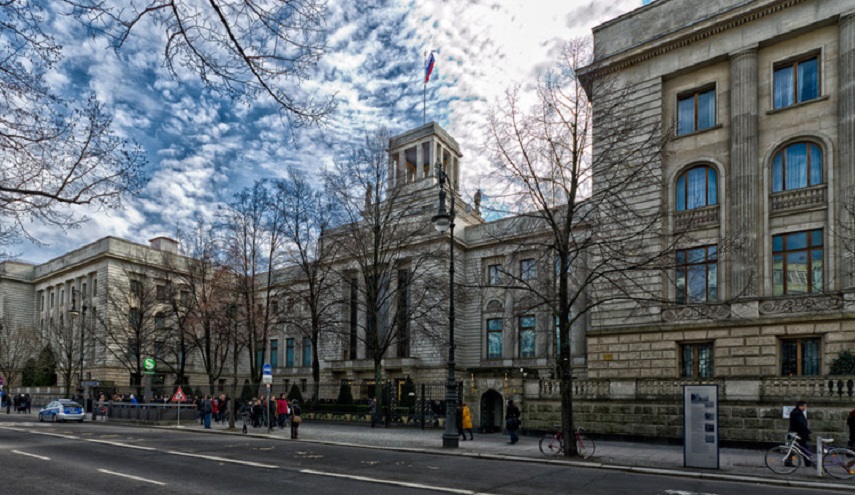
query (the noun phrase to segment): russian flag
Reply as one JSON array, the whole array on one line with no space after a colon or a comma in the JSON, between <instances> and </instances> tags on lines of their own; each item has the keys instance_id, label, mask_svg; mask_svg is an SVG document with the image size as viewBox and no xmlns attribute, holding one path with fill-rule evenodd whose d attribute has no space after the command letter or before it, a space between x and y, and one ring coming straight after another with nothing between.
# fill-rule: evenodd
<instances>
[{"instance_id":1,"label":"russian flag","mask_svg":"<svg viewBox=\"0 0 855 495\"><path fill-rule=\"evenodd\" d=\"M434 55L432 50L426 63L425 70L425 83L429 82L429 80L435 64L435 60Z\"/></svg>"}]
</instances>

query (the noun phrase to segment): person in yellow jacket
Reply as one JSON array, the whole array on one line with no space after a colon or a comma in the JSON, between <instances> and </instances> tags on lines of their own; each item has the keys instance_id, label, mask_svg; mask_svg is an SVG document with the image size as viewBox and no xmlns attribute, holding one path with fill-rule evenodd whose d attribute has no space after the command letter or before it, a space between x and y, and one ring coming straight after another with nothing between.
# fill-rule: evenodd
<instances>
[{"instance_id":1,"label":"person in yellow jacket","mask_svg":"<svg viewBox=\"0 0 855 495\"><path fill-rule=\"evenodd\" d=\"M462 408L462 420L461 424L462 428L461 433L465 441L465 434L468 430L469 436L469 440L474 440L473 432L473 428L471 415L471 411L467 404L464 401Z\"/></svg>"}]
</instances>

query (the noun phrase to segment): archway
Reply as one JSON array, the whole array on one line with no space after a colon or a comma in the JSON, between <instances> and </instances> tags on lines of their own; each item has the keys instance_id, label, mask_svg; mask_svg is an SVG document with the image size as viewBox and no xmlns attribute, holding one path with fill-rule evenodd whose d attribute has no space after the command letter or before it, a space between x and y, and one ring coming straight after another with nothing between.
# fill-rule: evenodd
<instances>
[{"instance_id":1,"label":"archway","mask_svg":"<svg viewBox=\"0 0 855 495\"><path fill-rule=\"evenodd\" d=\"M482 433L502 433L502 426L503 410L502 412L503 400L501 394L493 389L488 389L482 396L480 402L481 419L479 431Z\"/></svg>"}]
</instances>

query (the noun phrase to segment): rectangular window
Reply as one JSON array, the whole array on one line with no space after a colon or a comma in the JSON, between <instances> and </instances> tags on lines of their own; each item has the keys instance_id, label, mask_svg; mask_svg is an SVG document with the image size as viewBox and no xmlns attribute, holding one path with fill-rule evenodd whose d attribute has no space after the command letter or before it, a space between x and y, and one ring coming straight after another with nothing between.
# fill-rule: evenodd
<instances>
[{"instance_id":1,"label":"rectangular window","mask_svg":"<svg viewBox=\"0 0 855 495\"><path fill-rule=\"evenodd\" d=\"M52 292L50 294L50 307L53 308L55 304L55 294L56 293Z\"/></svg>"},{"instance_id":2,"label":"rectangular window","mask_svg":"<svg viewBox=\"0 0 855 495\"><path fill-rule=\"evenodd\" d=\"M286 348L285 365L288 369L294 367L294 362L295 342L293 338L287 338L286 341Z\"/></svg>"},{"instance_id":3,"label":"rectangular window","mask_svg":"<svg viewBox=\"0 0 855 495\"><path fill-rule=\"evenodd\" d=\"M773 236L773 295L778 296L789 294L804 294L821 292L823 287L823 233L821 229L777 235Z\"/></svg>"},{"instance_id":4,"label":"rectangular window","mask_svg":"<svg viewBox=\"0 0 855 495\"><path fill-rule=\"evenodd\" d=\"M311 367L313 354L312 349L312 342L310 337L304 337L302 349L303 353L302 364L305 367Z\"/></svg>"},{"instance_id":5,"label":"rectangular window","mask_svg":"<svg viewBox=\"0 0 855 495\"><path fill-rule=\"evenodd\" d=\"M535 325L536 321L534 316L521 316L519 319L519 358L526 358L535 357Z\"/></svg>"},{"instance_id":6,"label":"rectangular window","mask_svg":"<svg viewBox=\"0 0 855 495\"><path fill-rule=\"evenodd\" d=\"M681 377L686 378L708 378L713 376L713 344L709 342L705 343L681 344Z\"/></svg>"},{"instance_id":7,"label":"rectangular window","mask_svg":"<svg viewBox=\"0 0 855 495\"><path fill-rule=\"evenodd\" d=\"M410 342L409 327L409 307L410 275L409 270L405 269L398 270L398 297L396 317L397 335L397 357L402 358L409 357Z\"/></svg>"},{"instance_id":8,"label":"rectangular window","mask_svg":"<svg viewBox=\"0 0 855 495\"><path fill-rule=\"evenodd\" d=\"M715 104L715 87L702 89L678 96L678 135L682 135L714 127L716 123L715 115L716 111Z\"/></svg>"},{"instance_id":9,"label":"rectangular window","mask_svg":"<svg viewBox=\"0 0 855 495\"><path fill-rule=\"evenodd\" d=\"M278 357L279 350L278 345L278 339L271 339L270 344L270 363L273 368L279 368Z\"/></svg>"},{"instance_id":10,"label":"rectangular window","mask_svg":"<svg viewBox=\"0 0 855 495\"><path fill-rule=\"evenodd\" d=\"M524 281L529 281L534 280L535 276L535 260L532 258L528 258L520 261L520 279Z\"/></svg>"},{"instance_id":11,"label":"rectangular window","mask_svg":"<svg viewBox=\"0 0 855 495\"><path fill-rule=\"evenodd\" d=\"M502 282L502 277L501 264L494 264L488 266L488 285L493 286L500 285Z\"/></svg>"},{"instance_id":12,"label":"rectangular window","mask_svg":"<svg viewBox=\"0 0 855 495\"><path fill-rule=\"evenodd\" d=\"M156 299L159 301L164 301L168 300L168 294L167 287L164 285L157 285L156 288Z\"/></svg>"},{"instance_id":13,"label":"rectangular window","mask_svg":"<svg viewBox=\"0 0 855 495\"><path fill-rule=\"evenodd\" d=\"M677 250L676 255L676 302L680 304L704 303L717 301L717 249L714 245L682 250Z\"/></svg>"},{"instance_id":14,"label":"rectangular window","mask_svg":"<svg viewBox=\"0 0 855 495\"><path fill-rule=\"evenodd\" d=\"M264 364L264 348L265 342L258 342L256 349L256 364L257 368L261 368Z\"/></svg>"},{"instance_id":15,"label":"rectangular window","mask_svg":"<svg viewBox=\"0 0 855 495\"><path fill-rule=\"evenodd\" d=\"M819 56L815 54L800 60L779 64L774 67L773 82L773 108L776 109L819 98Z\"/></svg>"},{"instance_id":16,"label":"rectangular window","mask_svg":"<svg viewBox=\"0 0 855 495\"><path fill-rule=\"evenodd\" d=\"M133 280L130 280L130 290L131 294L139 297L142 293L142 285L141 281L135 279L131 279Z\"/></svg>"},{"instance_id":17,"label":"rectangular window","mask_svg":"<svg viewBox=\"0 0 855 495\"><path fill-rule=\"evenodd\" d=\"M139 328L142 322L142 314L138 308L132 307L129 311L129 322L132 328L136 329Z\"/></svg>"},{"instance_id":18,"label":"rectangular window","mask_svg":"<svg viewBox=\"0 0 855 495\"><path fill-rule=\"evenodd\" d=\"M503 331L503 320L499 318L487 320L487 359L498 359L502 357Z\"/></svg>"},{"instance_id":19,"label":"rectangular window","mask_svg":"<svg viewBox=\"0 0 855 495\"><path fill-rule=\"evenodd\" d=\"M816 376L820 374L820 338L801 338L797 339L787 339L781 341L781 372L782 376Z\"/></svg>"}]
</instances>

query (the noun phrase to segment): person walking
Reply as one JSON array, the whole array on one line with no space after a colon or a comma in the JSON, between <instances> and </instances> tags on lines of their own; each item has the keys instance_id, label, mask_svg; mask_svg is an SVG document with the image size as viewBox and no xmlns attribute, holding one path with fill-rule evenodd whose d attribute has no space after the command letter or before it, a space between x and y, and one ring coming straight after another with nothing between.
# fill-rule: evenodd
<instances>
[{"instance_id":1,"label":"person walking","mask_svg":"<svg viewBox=\"0 0 855 495\"><path fill-rule=\"evenodd\" d=\"M455 417L456 423L456 427L458 436L462 436L464 441L467 439L463 431L462 405L458 404L456 408Z\"/></svg>"},{"instance_id":2,"label":"person walking","mask_svg":"<svg viewBox=\"0 0 855 495\"><path fill-rule=\"evenodd\" d=\"M519 439L517 433L521 424L520 418L521 414L519 408L515 405L512 399L508 401L508 405L506 411L506 428L510 435L511 439L509 443L513 445L518 442Z\"/></svg>"},{"instance_id":3,"label":"person walking","mask_svg":"<svg viewBox=\"0 0 855 495\"><path fill-rule=\"evenodd\" d=\"M213 406L210 395L205 395L202 401L201 406L201 410L203 417L203 424L205 429L211 429L211 420L213 412Z\"/></svg>"},{"instance_id":4,"label":"person walking","mask_svg":"<svg viewBox=\"0 0 855 495\"><path fill-rule=\"evenodd\" d=\"M282 393L276 403L277 407L278 421L278 425L280 429L284 429L285 425L287 424L287 420L289 413L289 407L287 399L284 393Z\"/></svg>"},{"instance_id":5,"label":"person walking","mask_svg":"<svg viewBox=\"0 0 855 495\"><path fill-rule=\"evenodd\" d=\"M465 441L465 434L468 430L469 436L469 441L474 440L472 420L471 411L467 404L464 402L462 406L462 425L461 433Z\"/></svg>"},{"instance_id":6,"label":"person walking","mask_svg":"<svg viewBox=\"0 0 855 495\"><path fill-rule=\"evenodd\" d=\"M797 402L795 408L790 412L789 419L789 432L795 433L799 436L798 443L804 450L810 452L808 445L810 438L811 431L809 428L805 413L806 409L806 402L802 400ZM812 464L810 460L805 459L805 466L810 468ZM785 464L791 465L792 461L788 459Z\"/></svg>"},{"instance_id":7,"label":"person walking","mask_svg":"<svg viewBox=\"0 0 855 495\"><path fill-rule=\"evenodd\" d=\"M298 429L301 423L301 409L297 399L293 399L290 405L291 415L291 439L298 439Z\"/></svg>"},{"instance_id":8,"label":"person walking","mask_svg":"<svg viewBox=\"0 0 855 495\"><path fill-rule=\"evenodd\" d=\"M370 398L369 412L371 420L371 428L374 428L376 424L377 414L377 401L376 397L371 399Z\"/></svg>"}]
</instances>

